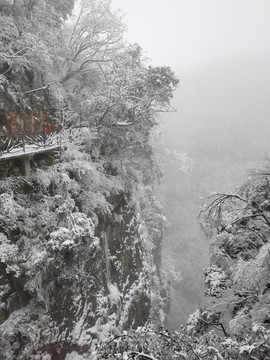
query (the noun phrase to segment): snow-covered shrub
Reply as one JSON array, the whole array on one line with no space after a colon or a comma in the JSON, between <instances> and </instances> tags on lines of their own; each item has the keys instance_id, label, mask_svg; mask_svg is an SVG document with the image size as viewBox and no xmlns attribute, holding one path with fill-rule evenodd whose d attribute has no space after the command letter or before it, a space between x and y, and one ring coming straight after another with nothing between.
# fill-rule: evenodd
<instances>
[{"instance_id":1,"label":"snow-covered shrub","mask_svg":"<svg viewBox=\"0 0 270 360\"><path fill-rule=\"evenodd\" d=\"M226 283L227 275L224 270L214 265L209 267L204 270L205 277L206 291L206 295L211 296L220 297L221 295L221 289L225 289L226 287Z\"/></svg>"},{"instance_id":2,"label":"snow-covered shrub","mask_svg":"<svg viewBox=\"0 0 270 360\"><path fill-rule=\"evenodd\" d=\"M18 225L17 221L19 216L25 214L25 210L14 198L13 193L2 193L4 194L0 194L0 226L2 226L5 231L16 228Z\"/></svg>"},{"instance_id":3,"label":"snow-covered shrub","mask_svg":"<svg viewBox=\"0 0 270 360\"><path fill-rule=\"evenodd\" d=\"M7 264L11 261L16 261L16 257L17 259L19 249L18 248L16 245L11 243L4 234L0 233L0 259L2 263Z\"/></svg>"},{"instance_id":4,"label":"snow-covered shrub","mask_svg":"<svg viewBox=\"0 0 270 360\"><path fill-rule=\"evenodd\" d=\"M143 327L117 334L109 334L108 338L102 342L97 344L91 355L93 360L106 359L117 359L126 360L130 359L149 360L196 360L200 359L209 360L249 360L254 359L265 360L269 358L270 336L270 332L264 327L255 323L252 328L247 330L246 334L242 336L240 334L230 337L222 337L212 331L200 336L195 336L187 332L183 326L179 331L170 332L162 328L158 329Z\"/></svg>"},{"instance_id":5,"label":"snow-covered shrub","mask_svg":"<svg viewBox=\"0 0 270 360\"><path fill-rule=\"evenodd\" d=\"M48 242L48 248L54 251L70 251L77 246L83 243L90 245L92 240L94 236L94 226L93 221L89 218L83 213L77 212L71 212L67 211L67 215L66 220L66 224L69 228L63 227L58 228L50 234L50 239ZM59 213L60 212L66 213L63 209L58 209Z\"/></svg>"},{"instance_id":6,"label":"snow-covered shrub","mask_svg":"<svg viewBox=\"0 0 270 360\"><path fill-rule=\"evenodd\" d=\"M4 234L0 233L0 262L4 264L6 266L5 271L7 273L15 273L17 277L18 276L20 275L21 271L20 267L18 265L18 254L19 250L17 246L16 245L11 243Z\"/></svg>"}]
</instances>

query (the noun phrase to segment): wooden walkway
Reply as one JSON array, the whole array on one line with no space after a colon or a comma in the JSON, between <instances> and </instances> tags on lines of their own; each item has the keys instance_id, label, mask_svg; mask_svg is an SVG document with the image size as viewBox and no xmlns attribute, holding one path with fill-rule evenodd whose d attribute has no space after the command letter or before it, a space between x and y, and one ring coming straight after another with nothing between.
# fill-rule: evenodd
<instances>
[{"instance_id":1,"label":"wooden walkway","mask_svg":"<svg viewBox=\"0 0 270 360\"><path fill-rule=\"evenodd\" d=\"M45 141L41 133L32 134L28 134L4 135L0 136L0 162L12 160L17 159L21 159L23 167L23 171L25 176L30 176L31 172L30 160L32 159L34 155L39 154L45 153L61 149L61 136L60 132L53 132L52 134L47 136Z\"/></svg>"}]
</instances>

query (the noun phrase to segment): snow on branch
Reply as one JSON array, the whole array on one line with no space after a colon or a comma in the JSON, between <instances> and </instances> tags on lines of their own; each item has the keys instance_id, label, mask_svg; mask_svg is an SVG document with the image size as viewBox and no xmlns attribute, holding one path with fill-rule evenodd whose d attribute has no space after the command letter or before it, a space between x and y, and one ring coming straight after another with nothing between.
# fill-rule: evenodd
<instances>
[{"instance_id":1,"label":"snow on branch","mask_svg":"<svg viewBox=\"0 0 270 360\"><path fill-rule=\"evenodd\" d=\"M226 200L235 198L246 203L248 202L248 201L237 194L227 193L215 193L205 198L208 200L211 199L211 200L211 201L208 205L201 210L200 210L199 214L209 214L206 216L209 216L214 210L218 209L218 211L219 211L223 203L227 201ZM215 199L213 200L212 200L213 198Z\"/></svg>"},{"instance_id":2,"label":"snow on branch","mask_svg":"<svg viewBox=\"0 0 270 360\"><path fill-rule=\"evenodd\" d=\"M155 357L153 357L144 353L134 352L134 351L129 353L129 358L134 357L132 358L143 360L157 360L157 358Z\"/></svg>"},{"instance_id":3,"label":"snow on branch","mask_svg":"<svg viewBox=\"0 0 270 360\"><path fill-rule=\"evenodd\" d=\"M39 91L48 89L50 85L51 84L47 84L47 85L40 88L35 89L31 90L25 92L25 94L27 94Z\"/></svg>"},{"instance_id":4,"label":"snow on branch","mask_svg":"<svg viewBox=\"0 0 270 360\"><path fill-rule=\"evenodd\" d=\"M124 122L118 122L114 125L119 126L129 126L134 124L134 122L122 121Z\"/></svg>"},{"instance_id":5,"label":"snow on branch","mask_svg":"<svg viewBox=\"0 0 270 360\"><path fill-rule=\"evenodd\" d=\"M259 217L264 219L268 226L270 226L270 220L265 212L258 202L253 199L247 199L243 197L236 193L215 193L205 198L208 200L210 200L210 202L204 206L202 208L199 212L198 216L202 216L206 218L214 220L215 219L220 221L222 217L223 208L225 204L228 204L228 201L238 200L246 204L245 206L238 210L238 215L234 220L230 222L230 225L233 225L245 220L253 218L257 218Z\"/></svg>"},{"instance_id":6,"label":"snow on branch","mask_svg":"<svg viewBox=\"0 0 270 360\"><path fill-rule=\"evenodd\" d=\"M15 53L13 55L9 55L5 54L4 56L7 58L11 58L9 59L13 58L20 57L24 56L24 54L20 55L22 53L28 51L33 51L35 50L29 47L25 47L25 48L19 50Z\"/></svg>"}]
</instances>

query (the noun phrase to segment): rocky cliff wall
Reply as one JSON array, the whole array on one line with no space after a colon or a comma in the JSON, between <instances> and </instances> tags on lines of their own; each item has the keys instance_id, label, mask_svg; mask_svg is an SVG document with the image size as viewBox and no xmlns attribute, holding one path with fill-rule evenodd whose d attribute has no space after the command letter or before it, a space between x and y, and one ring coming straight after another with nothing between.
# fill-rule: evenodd
<instances>
[{"instance_id":1,"label":"rocky cliff wall","mask_svg":"<svg viewBox=\"0 0 270 360\"><path fill-rule=\"evenodd\" d=\"M58 164L46 171L41 170L25 183L24 179L9 179L1 182L0 201L0 266L1 275L0 280L1 297L0 314L0 353L3 359L39 359L64 360L68 354L73 352L90 356L96 340L106 336L108 331L119 332L129 328L143 325L148 321L160 321L161 310L166 304L166 291L160 275L160 250L162 234L163 218L162 212L148 187L143 200L135 203L130 194L121 192L110 197L110 213L98 211L94 215L83 210L83 202L76 196L74 187L79 185Z\"/></svg>"}]
</instances>

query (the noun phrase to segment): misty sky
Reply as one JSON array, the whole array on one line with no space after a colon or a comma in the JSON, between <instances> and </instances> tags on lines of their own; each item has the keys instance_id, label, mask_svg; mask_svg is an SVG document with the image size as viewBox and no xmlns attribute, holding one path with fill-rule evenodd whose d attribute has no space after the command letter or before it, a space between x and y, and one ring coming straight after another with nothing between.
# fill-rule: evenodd
<instances>
[{"instance_id":1,"label":"misty sky","mask_svg":"<svg viewBox=\"0 0 270 360\"><path fill-rule=\"evenodd\" d=\"M220 143L224 142L224 138L234 134L236 126L240 142L254 143L254 152L258 152L258 158L263 153L269 153L268 139L265 134L270 132L269 122L270 74L269 64L270 58L270 44L269 40L270 28L270 0L112 0L113 8L119 8L125 14L124 19L128 29L126 36L128 42L137 43L141 46L154 65L168 65L173 69L180 80L180 87L175 93L172 104L177 110L176 114L165 114L162 118L176 121L165 129L170 142L183 143L182 139L176 137L176 129L179 129L179 135L191 141L207 141L211 143L214 138L210 132L216 131L216 135L221 136ZM263 149L255 144L263 144ZM218 133L220 128L223 132Z\"/></svg>"},{"instance_id":2,"label":"misty sky","mask_svg":"<svg viewBox=\"0 0 270 360\"><path fill-rule=\"evenodd\" d=\"M186 178L171 167L165 172L163 180L166 213L171 224L171 230L166 233L164 256L167 264L172 264L183 274L184 280L173 289L170 318L170 327L175 328L187 319L188 315L201 304L203 291L203 269L208 263L208 252L198 226L197 213L201 203L200 196L205 196L214 191L233 191L248 169L258 165L267 155L270 159L269 135L270 131L270 109L269 105L270 93L270 44L269 40L270 28L270 0L112 0L113 8L121 8L125 15L124 20L128 28L126 36L128 42L139 44L154 65L166 65L172 68L180 80L180 86L174 94L173 106L177 109L176 113L161 114L161 131L165 146L181 151L187 151L194 161L192 172Z\"/></svg>"},{"instance_id":3,"label":"misty sky","mask_svg":"<svg viewBox=\"0 0 270 360\"><path fill-rule=\"evenodd\" d=\"M220 59L229 58L237 56L270 56L269 40L270 28L270 0L264 0L113 0L113 7L122 9L125 16L124 21L128 27L127 39L131 42L136 42L141 45L156 65L170 65L176 70L195 66Z\"/></svg>"}]
</instances>

